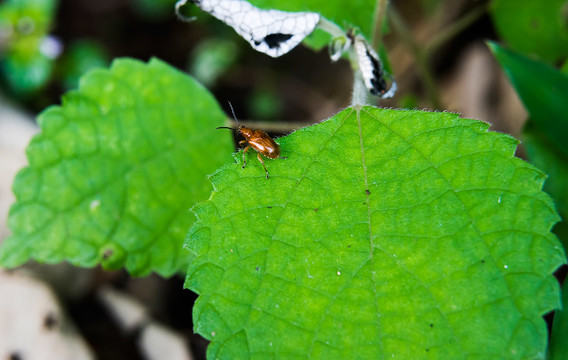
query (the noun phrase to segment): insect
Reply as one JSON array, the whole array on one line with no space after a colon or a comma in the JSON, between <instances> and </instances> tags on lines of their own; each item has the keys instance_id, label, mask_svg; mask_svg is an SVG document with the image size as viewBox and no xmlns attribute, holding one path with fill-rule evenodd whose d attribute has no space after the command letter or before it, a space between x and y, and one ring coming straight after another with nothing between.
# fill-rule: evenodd
<instances>
[{"instance_id":1,"label":"insect","mask_svg":"<svg viewBox=\"0 0 568 360\"><path fill-rule=\"evenodd\" d=\"M177 15L183 20L192 20L180 14L180 8L189 1L193 3L206 12L230 26L256 50L273 57L278 57L287 53L295 47L308 35L313 32L320 19L320 14L312 12L288 12L276 10L266 10L258 8L244 0L179 0L175 6Z\"/></svg>"},{"instance_id":2,"label":"insect","mask_svg":"<svg viewBox=\"0 0 568 360\"><path fill-rule=\"evenodd\" d=\"M252 147L257 153L257 157L263 166L266 174L266 178L269 179L269 174L261 155L271 159L283 158L285 157L280 157L280 146L267 134L262 130L253 130L242 125L235 129L230 127L218 127L215 129L229 129L235 131L246 139L239 142L240 147L246 144L246 146L243 152L243 164L242 168L244 169L246 165L246 152ZM238 122L231 104L229 103L234 119Z\"/></svg>"}]
</instances>

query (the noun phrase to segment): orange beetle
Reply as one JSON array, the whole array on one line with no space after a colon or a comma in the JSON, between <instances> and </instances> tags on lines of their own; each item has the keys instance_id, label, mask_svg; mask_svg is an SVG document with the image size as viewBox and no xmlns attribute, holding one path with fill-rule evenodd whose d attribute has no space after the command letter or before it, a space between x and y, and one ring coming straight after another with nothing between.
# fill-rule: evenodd
<instances>
[{"instance_id":1,"label":"orange beetle","mask_svg":"<svg viewBox=\"0 0 568 360\"><path fill-rule=\"evenodd\" d=\"M262 130L253 130L242 125L235 129L228 127L218 127L215 129L228 129L233 130L244 137L246 139L239 142L240 147L241 146L246 144L243 154L243 164L242 168L244 169L246 165L246 160L245 156L247 151L252 147L257 153L257 157L263 166L266 174L266 178L269 179L269 175L264 162L261 156L261 154L270 159L285 158L280 156L280 146L267 134ZM231 104L229 103L234 118L238 122Z\"/></svg>"}]
</instances>

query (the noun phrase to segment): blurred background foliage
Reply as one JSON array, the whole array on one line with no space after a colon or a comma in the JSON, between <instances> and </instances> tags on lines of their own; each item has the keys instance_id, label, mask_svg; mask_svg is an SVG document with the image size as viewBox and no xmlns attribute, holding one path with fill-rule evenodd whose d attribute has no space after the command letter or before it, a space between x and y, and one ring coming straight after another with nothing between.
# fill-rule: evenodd
<instances>
[{"instance_id":1,"label":"blurred background foliage","mask_svg":"<svg viewBox=\"0 0 568 360\"><path fill-rule=\"evenodd\" d=\"M51 78L55 60L60 54L61 43L50 34L53 24L57 0L9 0L0 5L0 47L2 51L1 62L3 79L6 84L16 95L24 97L46 85Z\"/></svg>"},{"instance_id":2,"label":"blurred background foliage","mask_svg":"<svg viewBox=\"0 0 568 360\"><path fill-rule=\"evenodd\" d=\"M127 56L146 60L154 55L192 74L222 100L229 99L237 105L239 115L252 120L282 120L305 123L321 120L348 104L350 99L351 73L347 62L331 63L324 48L314 51L301 47L280 59L272 59L255 52L228 27L192 6L191 13L199 16L192 24L179 21L173 14L174 0L102 0L97 2L82 0L3 0L0 4L0 83L3 94L36 114L48 104L56 103L63 92L76 86L80 74L94 67L108 65L113 58ZM462 0L399 0L391 2L389 15L380 33L385 34L381 50L400 84L397 96L380 105L408 108L421 108L456 111L494 124L495 128L517 135L523 122L519 108L494 110L496 103L505 108L514 104L498 97L510 96L494 86L501 78L483 43L487 39L499 40L513 49L556 66L562 65L568 53L567 5L565 0L549 0L545 7L537 0L502 0L484 1ZM474 99L493 98L474 105L466 92L477 92ZM317 46L322 34L316 33L306 43ZM468 82L467 75L477 79Z\"/></svg>"},{"instance_id":3,"label":"blurred background foliage","mask_svg":"<svg viewBox=\"0 0 568 360\"><path fill-rule=\"evenodd\" d=\"M231 29L215 19L195 9L190 9L199 19L190 23L179 21L174 14L174 0L0 0L0 110L9 105L32 117L51 104L59 104L62 93L77 86L80 76L90 69L106 66L115 58L127 56L144 60L157 57L194 76L210 90L229 114L227 100L232 101L238 120L252 122L276 135L287 133L305 124L321 121L350 104L352 73L347 61L331 62L326 47L315 50L301 46L281 58L273 59L256 52ZM395 97L381 102L380 106L452 111L493 124L491 129L504 132L527 141L519 147L518 155L532 162L549 174L548 188L562 214L567 217L568 154L556 139L567 139L568 116L564 109L568 95L563 93L568 71L568 0L391 0L385 25L378 31L383 35L380 51L386 56L400 87ZM69 307L72 316L100 358L132 359L139 355L109 347L108 343L134 341L119 337L117 330L100 323L109 317L102 313L87 292L78 303L72 301ZM190 340L197 358L204 355L205 340L192 335L190 313L182 320L179 314L187 311L193 296L182 290L181 279L172 279L159 286L168 294L158 303L149 305L158 318L183 332ZM144 280L131 280L123 273L101 275L103 282L113 281L126 289ZM568 243L568 228L564 221L555 228L564 244ZM9 188L13 174L3 173L1 186ZM306 42L321 45L321 34L316 34ZM493 55L485 43L491 39L503 47L493 47ZM557 100L540 95L545 90L552 91ZM0 198L6 208L12 199ZM86 316L83 309L99 316Z\"/></svg>"}]
</instances>

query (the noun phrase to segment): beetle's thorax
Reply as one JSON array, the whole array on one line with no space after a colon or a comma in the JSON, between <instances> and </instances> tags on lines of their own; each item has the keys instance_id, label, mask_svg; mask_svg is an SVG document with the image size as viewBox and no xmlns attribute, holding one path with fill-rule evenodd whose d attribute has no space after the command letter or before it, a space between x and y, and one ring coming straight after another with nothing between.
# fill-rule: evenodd
<instances>
[{"instance_id":1,"label":"beetle's thorax","mask_svg":"<svg viewBox=\"0 0 568 360\"><path fill-rule=\"evenodd\" d=\"M246 140L248 140L253 136L254 132L253 130L242 125L238 128L237 132L241 134Z\"/></svg>"}]
</instances>

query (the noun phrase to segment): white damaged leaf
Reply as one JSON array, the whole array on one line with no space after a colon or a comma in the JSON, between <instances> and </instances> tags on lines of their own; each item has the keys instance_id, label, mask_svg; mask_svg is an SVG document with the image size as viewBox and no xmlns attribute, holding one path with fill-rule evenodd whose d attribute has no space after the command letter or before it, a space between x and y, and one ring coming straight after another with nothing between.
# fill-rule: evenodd
<instances>
[{"instance_id":1,"label":"white damaged leaf","mask_svg":"<svg viewBox=\"0 0 568 360\"><path fill-rule=\"evenodd\" d=\"M189 0L196 5L206 12L230 26L256 50L273 57L278 57L285 54L294 48L307 36L313 32L320 19L320 14L311 12L288 12L277 10L266 10L260 9L243 0ZM179 10L188 0L180 0L176 4L176 13L183 19L188 19L180 14Z\"/></svg>"}]
</instances>

